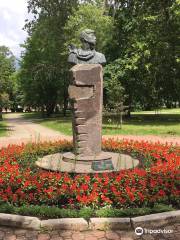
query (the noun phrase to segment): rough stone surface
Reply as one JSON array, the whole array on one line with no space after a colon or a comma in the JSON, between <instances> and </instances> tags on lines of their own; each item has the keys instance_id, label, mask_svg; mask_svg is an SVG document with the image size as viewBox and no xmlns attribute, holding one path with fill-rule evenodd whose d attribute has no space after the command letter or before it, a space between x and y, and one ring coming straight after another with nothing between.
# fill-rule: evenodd
<instances>
[{"instance_id":1,"label":"rough stone surface","mask_svg":"<svg viewBox=\"0 0 180 240\"><path fill-rule=\"evenodd\" d=\"M36 230L36 231L28 229L25 233L23 229L22 236L16 235L17 231L17 228L13 228L1 227L0 225L0 240L20 240L24 239L29 240L48 240L46 239L53 240L88 240L86 239L93 240L140 240L138 239L145 240L179 240L180 234L180 224L176 223L175 223L162 228L163 230L164 228L173 230L173 232L169 234L143 234L142 236L138 236L133 232L135 231L128 230L124 231L116 230L102 230L104 231L95 230L76 231L70 230L61 230L61 229L53 231L49 230L44 232L42 230L40 231ZM157 224L156 224L156 229L161 227Z\"/></svg>"},{"instance_id":2,"label":"rough stone surface","mask_svg":"<svg viewBox=\"0 0 180 240\"><path fill-rule=\"evenodd\" d=\"M53 154L44 156L43 158L39 158L36 162L37 166L48 170L66 172L86 173L97 172L103 172L100 170L93 170L92 165L93 161L100 160L105 160L105 161L109 159L112 163L113 167L113 169L109 169L108 165L107 168L109 170L103 170L104 172L115 171L119 171L119 170L132 168L138 165L139 164L139 160L135 159L128 155L109 152L102 152L97 156L77 156L72 153L68 152L70 153L64 153L62 159L62 154L60 153ZM99 162L102 163L102 161Z\"/></svg>"},{"instance_id":3,"label":"rough stone surface","mask_svg":"<svg viewBox=\"0 0 180 240\"><path fill-rule=\"evenodd\" d=\"M91 218L90 221L90 228L93 229L99 230L114 229L120 229L118 230L125 229L130 229L131 227L130 218Z\"/></svg>"},{"instance_id":4,"label":"rough stone surface","mask_svg":"<svg viewBox=\"0 0 180 240\"><path fill-rule=\"evenodd\" d=\"M40 229L40 220L38 218L34 217L23 216L10 214L6 214L0 213L0 225L16 227L21 227L27 229Z\"/></svg>"},{"instance_id":5,"label":"rough stone surface","mask_svg":"<svg viewBox=\"0 0 180 240\"><path fill-rule=\"evenodd\" d=\"M78 64L71 69L72 78L71 83L68 90L70 99L72 99L73 115L73 133L74 147L79 154L84 156L89 155L99 154L101 151L101 145L102 135L101 131L102 123L102 96L103 92L102 83L103 85L102 69L101 65L97 64ZM88 136L82 146L78 144L78 140L81 139L81 134L85 134ZM83 117L83 121L78 119Z\"/></svg>"},{"instance_id":6,"label":"rough stone surface","mask_svg":"<svg viewBox=\"0 0 180 240\"><path fill-rule=\"evenodd\" d=\"M106 237L111 240L119 240L119 235L116 233L111 231L107 231L106 233Z\"/></svg>"},{"instance_id":7,"label":"rough stone surface","mask_svg":"<svg viewBox=\"0 0 180 240\"><path fill-rule=\"evenodd\" d=\"M41 221L41 227L46 230L64 229L67 230L67 229L72 230L77 230L81 231L86 230L88 229L88 225L87 221L86 221L82 218L66 218L62 219L53 219L45 220Z\"/></svg>"},{"instance_id":8,"label":"rough stone surface","mask_svg":"<svg viewBox=\"0 0 180 240\"><path fill-rule=\"evenodd\" d=\"M69 94L71 97L71 99L87 99L93 97L93 90L94 92L93 86L88 86L86 87L82 86L84 87L79 86L75 86L71 85L72 86L69 86L68 90Z\"/></svg>"},{"instance_id":9,"label":"rough stone surface","mask_svg":"<svg viewBox=\"0 0 180 240\"><path fill-rule=\"evenodd\" d=\"M81 125L85 124L85 118L76 118L76 123L80 125ZM79 140L87 140L87 134L81 134L78 139ZM83 138L81 138L82 135ZM84 137L85 137L85 138L84 139Z\"/></svg>"},{"instance_id":10,"label":"rough stone surface","mask_svg":"<svg viewBox=\"0 0 180 240\"><path fill-rule=\"evenodd\" d=\"M44 234L42 233L41 235L41 232L38 236L38 240L50 240L50 238L49 234Z\"/></svg>"},{"instance_id":11,"label":"rough stone surface","mask_svg":"<svg viewBox=\"0 0 180 240\"><path fill-rule=\"evenodd\" d=\"M98 219L91 219L90 223L89 228L87 222L83 219L75 219L77 218L69 219L60 219L66 224L59 224L59 219L41 221L42 225L44 224L44 228L34 230L28 229L24 225L20 226L15 224L11 225L7 222L4 221L4 223L8 224L8 227L2 226L2 218L0 224L0 240L25 240L23 239L32 240L85 240L89 239L94 240L136 240L140 239L145 240L179 240L180 234L180 221L179 217L180 215L179 211L174 211L170 212L166 212L158 214L153 214L148 216L144 216L144 220L151 217L151 221L155 220L155 224L151 225L143 226L143 222L139 220L137 225L144 229L144 233L140 236L136 235L130 224L130 218L113 218L114 221L109 221L111 224L111 228L109 228L109 223L103 228L103 221L112 220L107 218L96 220ZM92 229L92 222L97 224L102 224L99 229ZM160 228L161 232L157 233L152 233L145 231L146 230L159 230ZM164 215L164 219L168 219L166 225L162 225L161 221ZM1 214L0 215L6 217L6 219L10 219L9 214ZM16 218L12 220L16 223ZM85 223L86 227L81 226ZM26 216L24 219L26 223L27 219L25 220ZM138 217L140 219L142 220L142 217ZM157 220L159 217L159 221ZM75 224L77 227L76 229ZM105 227L108 226L108 228Z\"/></svg>"},{"instance_id":12,"label":"rough stone surface","mask_svg":"<svg viewBox=\"0 0 180 240\"><path fill-rule=\"evenodd\" d=\"M91 155L82 156L80 155L76 155L70 152L66 152L68 153L63 154L63 159L64 161L68 161L68 162L70 161L74 162L74 160L77 160L78 162L82 162L86 164L92 164L92 161L97 160L106 160L111 159L116 156L117 157L119 157L119 154L111 152L101 152L100 154L96 155L97 154ZM86 141L82 141L80 142L84 142Z\"/></svg>"},{"instance_id":13,"label":"rough stone surface","mask_svg":"<svg viewBox=\"0 0 180 240\"><path fill-rule=\"evenodd\" d=\"M176 222L178 223L179 222L180 224L180 210L178 211L173 211L161 213L154 214L143 216L132 218L131 220L134 228L139 227L137 226L145 227L149 228L150 227L163 226Z\"/></svg>"}]
</instances>

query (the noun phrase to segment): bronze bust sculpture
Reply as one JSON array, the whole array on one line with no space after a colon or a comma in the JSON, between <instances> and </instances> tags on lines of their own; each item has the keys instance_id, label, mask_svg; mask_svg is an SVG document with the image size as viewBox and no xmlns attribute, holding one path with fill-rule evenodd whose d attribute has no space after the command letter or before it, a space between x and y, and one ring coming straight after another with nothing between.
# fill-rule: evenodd
<instances>
[{"instance_id":1,"label":"bronze bust sculpture","mask_svg":"<svg viewBox=\"0 0 180 240\"><path fill-rule=\"evenodd\" d=\"M104 54L95 51L96 37L93 30L89 29L86 29L80 33L80 39L82 43L82 48L78 49L74 46L72 44L69 48L70 54L69 52L68 62L74 65L79 64L99 64L103 65L107 62L106 61Z\"/></svg>"}]
</instances>

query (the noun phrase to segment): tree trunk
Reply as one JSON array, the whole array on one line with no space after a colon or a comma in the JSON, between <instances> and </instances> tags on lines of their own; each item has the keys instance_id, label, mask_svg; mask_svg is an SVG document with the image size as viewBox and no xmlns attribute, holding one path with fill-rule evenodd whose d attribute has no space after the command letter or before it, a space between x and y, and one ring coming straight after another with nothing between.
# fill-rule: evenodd
<instances>
[{"instance_id":1,"label":"tree trunk","mask_svg":"<svg viewBox=\"0 0 180 240\"><path fill-rule=\"evenodd\" d=\"M63 110L63 115L65 118L66 114L66 113L68 105L68 96L66 96L68 95L64 96Z\"/></svg>"},{"instance_id":2,"label":"tree trunk","mask_svg":"<svg viewBox=\"0 0 180 240\"><path fill-rule=\"evenodd\" d=\"M45 110L44 106L41 106L39 110L38 108L38 112L40 110L42 117L43 118L45 118Z\"/></svg>"},{"instance_id":3,"label":"tree trunk","mask_svg":"<svg viewBox=\"0 0 180 240\"><path fill-rule=\"evenodd\" d=\"M65 72L64 77L64 84L63 99L63 115L65 118L66 114L66 113L68 105L68 89L70 76L69 72Z\"/></svg>"},{"instance_id":4,"label":"tree trunk","mask_svg":"<svg viewBox=\"0 0 180 240\"><path fill-rule=\"evenodd\" d=\"M54 110L56 104L51 102L52 103L47 104L46 107L46 113L47 117L48 117L53 114Z\"/></svg>"},{"instance_id":5,"label":"tree trunk","mask_svg":"<svg viewBox=\"0 0 180 240\"><path fill-rule=\"evenodd\" d=\"M166 104L166 108L171 109L172 107L172 102L170 101L166 101L165 106Z\"/></svg>"},{"instance_id":6,"label":"tree trunk","mask_svg":"<svg viewBox=\"0 0 180 240\"><path fill-rule=\"evenodd\" d=\"M131 112L129 108L127 111L127 116L126 114L127 118L131 118Z\"/></svg>"},{"instance_id":7,"label":"tree trunk","mask_svg":"<svg viewBox=\"0 0 180 240\"><path fill-rule=\"evenodd\" d=\"M2 121L2 108L0 108L0 121Z\"/></svg>"},{"instance_id":8,"label":"tree trunk","mask_svg":"<svg viewBox=\"0 0 180 240\"><path fill-rule=\"evenodd\" d=\"M122 129L122 118L123 112L121 110L119 113L118 123L117 127L121 127L119 128Z\"/></svg>"}]
</instances>

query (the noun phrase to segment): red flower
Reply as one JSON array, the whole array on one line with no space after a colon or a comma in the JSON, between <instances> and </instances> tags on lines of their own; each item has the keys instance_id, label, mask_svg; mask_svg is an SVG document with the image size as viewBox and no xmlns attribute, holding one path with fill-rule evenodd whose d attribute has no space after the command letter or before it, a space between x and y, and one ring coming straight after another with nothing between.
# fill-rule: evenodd
<instances>
[{"instance_id":1,"label":"red flower","mask_svg":"<svg viewBox=\"0 0 180 240\"><path fill-rule=\"evenodd\" d=\"M142 141L141 142L129 140L119 141L111 139L107 140L103 140L103 148L107 151L112 151L124 152L135 155L142 161L142 167L146 162L151 165L146 169L139 168L123 170L118 172L96 174L92 175L84 174L79 174L72 176L67 173L48 172L44 170L34 171L28 165L26 169L20 164L27 154L29 160L29 154L48 153L48 150L56 152L71 147L73 144L66 141L58 141L54 143L43 143L18 146L14 145L0 150L0 201L6 201L20 205L25 204L56 204L57 202L61 206L79 207L79 205L97 206L111 204L116 207L123 207L140 206L144 204L144 200L147 203L159 201L163 198L163 202L172 203L176 202L180 195L178 188L179 184L180 148L167 144L163 145L158 143L150 143Z\"/></svg>"},{"instance_id":2,"label":"red flower","mask_svg":"<svg viewBox=\"0 0 180 240\"><path fill-rule=\"evenodd\" d=\"M82 184L80 188L84 191L87 191L89 187L88 186L87 184Z\"/></svg>"},{"instance_id":3,"label":"red flower","mask_svg":"<svg viewBox=\"0 0 180 240\"><path fill-rule=\"evenodd\" d=\"M165 192L163 190L159 190L159 195L161 196L165 196Z\"/></svg>"},{"instance_id":4,"label":"red flower","mask_svg":"<svg viewBox=\"0 0 180 240\"><path fill-rule=\"evenodd\" d=\"M138 192L139 199L143 202L144 200L144 195L140 192Z\"/></svg>"}]
</instances>

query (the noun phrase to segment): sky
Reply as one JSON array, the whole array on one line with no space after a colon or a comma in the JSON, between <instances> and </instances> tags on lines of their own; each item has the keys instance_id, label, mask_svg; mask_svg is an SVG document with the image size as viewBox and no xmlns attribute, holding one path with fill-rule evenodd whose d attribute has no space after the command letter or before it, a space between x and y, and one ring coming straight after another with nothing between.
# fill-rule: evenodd
<instances>
[{"instance_id":1,"label":"sky","mask_svg":"<svg viewBox=\"0 0 180 240\"><path fill-rule=\"evenodd\" d=\"M27 36L27 33L23 30L22 29L25 23L25 19L29 18L28 17L27 6L27 0L0 0L0 45L4 45L10 48L10 49L17 58L21 57L20 56L20 52L24 49L20 48L19 44L23 43Z\"/></svg>"}]
</instances>

